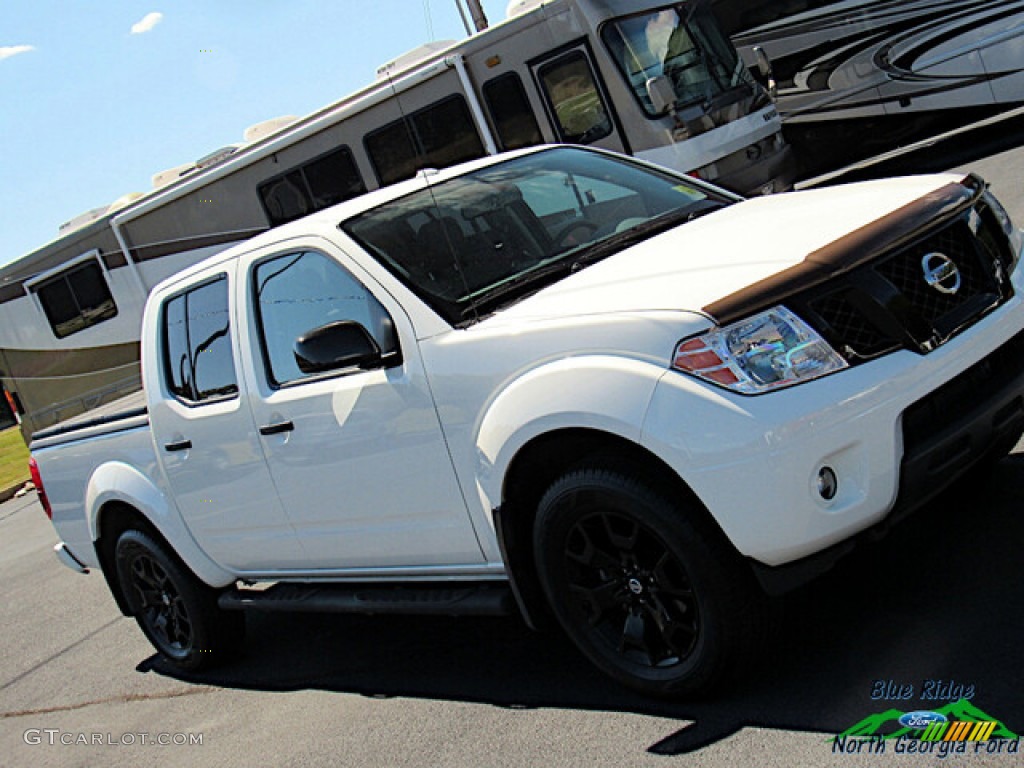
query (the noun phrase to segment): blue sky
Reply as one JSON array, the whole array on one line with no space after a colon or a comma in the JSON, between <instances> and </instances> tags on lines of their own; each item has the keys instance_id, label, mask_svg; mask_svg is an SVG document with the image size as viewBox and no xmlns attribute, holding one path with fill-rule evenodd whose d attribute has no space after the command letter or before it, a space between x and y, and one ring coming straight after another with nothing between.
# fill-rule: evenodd
<instances>
[{"instance_id":1,"label":"blue sky","mask_svg":"<svg viewBox=\"0 0 1024 768\"><path fill-rule=\"evenodd\" d=\"M154 172L195 160L224 145L241 141L245 127L284 114L304 115L371 82L378 65L430 40L459 39L466 35L454 0L1 0L0 5L0 266L56 238L59 225L80 213L110 203L127 193L148 191ZM507 0L482 0L491 24L504 20Z\"/></svg>"}]
</instances>

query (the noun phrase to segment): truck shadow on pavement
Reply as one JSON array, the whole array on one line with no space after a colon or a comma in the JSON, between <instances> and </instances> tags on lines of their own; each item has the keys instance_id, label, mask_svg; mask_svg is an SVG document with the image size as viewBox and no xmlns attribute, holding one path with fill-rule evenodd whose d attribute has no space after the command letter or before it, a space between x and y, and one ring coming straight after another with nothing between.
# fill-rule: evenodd
<instances>
[{"instance_id":1,"label":"truck shadow on pavement","mask_svg":"<svg viewBox=\"0 0 1024 768\"><path fill-rule=\"evenodd\" d=\"M680 754L700 749L749 726L836 735L870 715L894 708L904 711L936 709L974 688L971 703L1019 734L1024 728L1020 670L1024 667L1024 586L1020 566L1024 543L1024 454L1005 458L986 479L967 482L919 511L882 541L859 550L812 584L778 602L783 622L780 636L760 653L755 672L715 696L697 700L651 700L622 689L595 670L556 632L536 634L514 619L450 619L250 614L246 654L232 665L199 675L181 675L153 656L138 668L191 682L251 690L282 691L317 689L379 697L405 697L476 702L511 708L571 708L639 713L691 722L648 749L655 754ZM913 686L913 697L905 701L871 697L880 681ZM922 700L928 687L946 698Z\"/></svg>"}]
</instances>

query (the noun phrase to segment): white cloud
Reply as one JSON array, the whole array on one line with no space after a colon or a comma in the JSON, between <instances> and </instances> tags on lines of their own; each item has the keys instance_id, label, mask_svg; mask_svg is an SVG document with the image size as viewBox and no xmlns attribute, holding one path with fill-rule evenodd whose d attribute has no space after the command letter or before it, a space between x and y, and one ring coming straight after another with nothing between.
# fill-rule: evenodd
<instances>
[{"instance_id":1,"label":"white cloud","mask_svg":"<svg viewBox=\"0 0 1024 768\"><path fill-rule=\"evenodd\" d=\"M34 46L28 45L18 45L16 46L0 46L0 60L2 60L23 53L29 52L35 50Z\"/></svg>"},{"instance_id":2,"label":"white cloud","mask_svg":"<svg viewBox=\"0 0 1024 768\"><path fill-rule=\"evenodd\" d=\"M138 22L131 26L131 35L142 34L151 31L163 18L163 14L159 12L150 12Z\"/></svg>"}]
</instances>

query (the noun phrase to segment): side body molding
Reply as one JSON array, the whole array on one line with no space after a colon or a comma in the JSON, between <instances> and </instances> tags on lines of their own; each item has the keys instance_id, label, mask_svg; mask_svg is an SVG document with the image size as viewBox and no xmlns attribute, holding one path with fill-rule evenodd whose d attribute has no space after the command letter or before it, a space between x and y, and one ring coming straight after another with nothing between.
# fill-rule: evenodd
<instances>
[{"instance_id":1,"label":"side body molding","mask_svg":"<svg viewBox=\"0 0 1024 768\"><path fill-rule=\"evenodd\" d=\"M94 543L99 538L101 513L104 506L113 502L124 504L135 509L153 525L168 542L172 542L176 553L199 579L213 587L227 586L235 581L235 576L212 561L196 543L172 500L141 472L129 464L115 461L99 465L91 476L86 489L85 507L90 537Z\"/></svg>"}]
</instances>

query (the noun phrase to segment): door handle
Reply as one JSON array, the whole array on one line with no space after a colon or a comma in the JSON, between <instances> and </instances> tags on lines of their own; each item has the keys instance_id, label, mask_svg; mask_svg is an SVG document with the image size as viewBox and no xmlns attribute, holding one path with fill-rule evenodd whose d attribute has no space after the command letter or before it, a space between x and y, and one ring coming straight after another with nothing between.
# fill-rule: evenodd
<instances>
[{"instance_id":1,"label":"door handle","mask_svg":"<svg viewBox=\"0 0 1024 768\"><path fill-rule=\"evenodd\" d=\"M184 451L192 448L192 444L190 440L182 440L176 442L166 443L164 446L165 451L170 452Z\"/></svg>"},{"instance_id":2,"label":"door handle","mask_svg":"<svg viewBox=\"0 0 1024 768\"><path fill-rule=\"evenodd\" d=\"M262 435L267 436L294 431L294 425L292 421L286 421L260 427L258 432Z\"/></svg>"}]
</instances>

